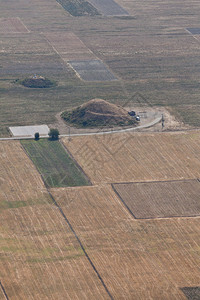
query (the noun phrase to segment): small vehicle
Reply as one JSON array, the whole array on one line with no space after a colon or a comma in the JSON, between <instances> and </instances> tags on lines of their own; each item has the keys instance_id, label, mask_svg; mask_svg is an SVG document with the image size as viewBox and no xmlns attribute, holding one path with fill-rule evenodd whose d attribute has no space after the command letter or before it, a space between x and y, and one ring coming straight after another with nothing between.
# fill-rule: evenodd
<instances>
[{"instance_id":1,"label":"small vehicle","mask_svg":"<svg viewBox=\"0 0 200 300\"><path fill-rule=\"evenodd\" d=\"M140 121L140 116L138 114L136 117L136 121Z\"/></svg>"}]
</instances>

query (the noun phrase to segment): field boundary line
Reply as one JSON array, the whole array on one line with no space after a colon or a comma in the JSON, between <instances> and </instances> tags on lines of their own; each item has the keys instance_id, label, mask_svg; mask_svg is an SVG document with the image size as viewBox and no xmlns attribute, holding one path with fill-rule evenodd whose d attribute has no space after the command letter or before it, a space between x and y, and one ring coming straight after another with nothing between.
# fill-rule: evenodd
<instances>
[{"instance_id":1,"label":"field boundary line","mask_svg":"<svg viewBox=\"0 0 200 300\"><path fill-rule=\"evenodd\" d=\"M125 182L115 182L111 183L114 185L127 184L137 184L148 183L146 184L151 183L166 183L170 182L168 183L173 182L183 182L196 181L200 182L200 179L196 178L191 178L187 179L178 179L166 180L146 181Z\"/></svg>"},{"instance_id":2,"label":"field boundary line","mask_svg":"<svg viewBox=\"0 0 200 300\"><path fill-rule=\"evenodd\" d=\"M85 178L88 182L91 187L93 185L91 180L88 175L87 175L83 169L78 163L72 154L65 145L62 141L63 140L59 140L59 142L64 149L70 157L74 162L75 164L78 168L83 174Z\"/></svg>"},{"instance_id":3,"label":"field boundary line","mask_svg":"<svg viewBox=\"0 0 200 300\"><path fill-rule=\"evenodd\" d=\"M1 281L0 282L0 286L5 297L5 299L9 300L8 296L3 285Z\"/></svg>"},{"instance_id":4,"label":"field boundary line","mask_svg":"<svg viewBox=\"0 0 200 300\"><path fill-rule=\"evenodd\" d=\"M51 193L47 187L47 190L53 202L53 203L59 210L64 219L70 228L70 229L74 235L80 246L85 255L91 266L101 282L104 288L111 300L115 300L114 299L111 294L102 278L92 261L85 249L82 243L74 229L66 216L63 211L61 207L60 207Z\"/></svg>"}]
</instances>

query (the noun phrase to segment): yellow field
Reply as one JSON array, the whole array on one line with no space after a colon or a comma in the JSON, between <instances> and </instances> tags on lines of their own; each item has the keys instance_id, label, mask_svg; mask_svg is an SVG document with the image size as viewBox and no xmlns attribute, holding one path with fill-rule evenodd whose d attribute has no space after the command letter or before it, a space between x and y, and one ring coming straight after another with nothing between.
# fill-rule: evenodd
<instances>
[{"instance_id":1,"label":"yellow field","mask_svg":"<svg viewBox=\"0 0 200 300\"><path fill-rule=\"evenodd\" d=\"M40 176L31 162L28 158L18 142L0 142L0 168L1 182L0 205L0 280L5 289L9 299L17 300L38 299L89 299L107 299L108 296L97 275L85 256L77 240L57 208L53 203L46 190ZM0 288L0 299L4 299L2 293Z\"/></svg>"},{"instance_id":2,"label":"yellow field","mask_svg":"<svg viewBox=\"0 0 200 300\"><path fill-rule=\"evenodd\" d=\"M36 169L28 157L25 153L20 143L16 141L11 141L7 142L1 142L0 145L0 196L1 206L9 207L9 205L13 206L26 204L22 202L43 201L48 200L48 195L42 180ZM16 203L9 203L14 202Z\"/></svg>"},{"instance_id":3,"label":"yellow field","mask_svg":"<svg viewBox=\"0 0 200 300\"><path fill-rule=\"evenodd\" d=\"M107 135L72 137L69 143L67 138L62 140L77 161L94 184L103 183L123 182L152 181L199 178L200 174L200 163L199 159L200 147L200 131L192 131L194 132L182 133L127 133Z\"/></svg>"},{"instance_id":4,"label":"yellow field","mask_svg":"<svg viewBox=\"0 0 200 300\"><path fill-rule=\"evenodd\" d=\"M200 227L199 218L187 218L183 219L179 218L150 220L134 220L119 200L109 185L104 185L95 187L53 189L52 193L59 204L86 248L89 255L98 270L114 299L157 299L161 300L172 299L186 299L180 288L199 285L199 273L200 237L199 233Z\"/></svg>"}]
</instances>

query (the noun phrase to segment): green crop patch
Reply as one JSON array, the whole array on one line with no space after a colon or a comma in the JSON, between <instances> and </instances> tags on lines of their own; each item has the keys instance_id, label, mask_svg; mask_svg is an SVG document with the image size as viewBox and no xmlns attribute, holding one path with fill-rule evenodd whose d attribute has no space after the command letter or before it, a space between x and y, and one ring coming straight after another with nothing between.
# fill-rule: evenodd
<instances>
[{"instance_id":1,"label":"green crop patch","mask_svg":"<svg viewBox=\"0 0 200 300\"><path fill-rule=\"evenodd\" d=\"M24 148L28 154L42 176L45 183L48 187L68 187L89 185L89 182L83 172L79 168L62 146L59 141L51 141L44 139L38 141L30 140L29 141L25 140L21 142Z\"/></svg>"},{"instance_id":2,"label":"green crop patch","mask_svg":"<svg viewBox=\"0 0 200 300\"><path fill-rule=\"evenodd\" d=\"M94 7L88 2L83 0L57 0L58 3L66 10L72 15L74 16L78 16L91 15L89 16L99 15L99 14L98 10Z\"/></svg>"}]
</instances>

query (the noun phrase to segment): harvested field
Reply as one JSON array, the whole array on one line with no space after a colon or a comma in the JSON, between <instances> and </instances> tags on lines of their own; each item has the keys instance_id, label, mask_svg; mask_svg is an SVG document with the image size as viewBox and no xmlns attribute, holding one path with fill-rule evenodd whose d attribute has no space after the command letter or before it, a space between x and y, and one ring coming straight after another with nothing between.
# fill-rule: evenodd
<instances>
[{"instance_id":1,"label":"harvested field","mask_svg":"<svg viewBox=\"0 0 200 300\"><path fill-rule=\"evenodd\" d=\"M199 281L199 247L200 243L199 228L199 218L143 220L134 220L119 200L109 185L103 185L95 187L52 189L51 192L67 217L87 250L87 252L105 283L114 299L185 299L184 293L179 289L184 286L197 286Z\"/></svg>"},{"instance_id":2,"label":"harvested field","mask_svg":"<svg viewBox=\"0 0 200 300\"><path fill-rule=\"evenodd\" d=\"M105 290L96 274L84 254L76 238L56 207L53 204L52 200L49 196L39 175L34 166L24 152L19 142L0 142L0 173L1 177L0 186L0 214L1 218L0 237L0 279L7 294L9 299L23 300L32 299L85 299L88 297L91 299L109 299ZM5 299L2 295L2 291L0 288L0 299Z\"/></svg>"},{"instance_id":3,"label":"harvested field","mask_svg":"<svg viewBox=\"0 0 200 300\"><path fill-rule=\"evenodd\" d=\"M0 18L0 33L6 34L9 33L26 33L30 31L25 26L20 19L20 18L15 17L17 18Z\"/></svg>"},{"instance_id":4,"label":"harvested field","mask_svg":"<svg viewBox=\"0 0 200 300\"><path fill-rule=\"evenodd\" d=\"M0 208L0 212L4 212L4 209L8 208L25 206L31 203L34 205L34 202L40 202L44 203L49 201L49 197L46 191L42 180L37 171L30 160L25 153L20 143L21 142L13 141L5 142L0 142Z\"/></svg>"},{"instance_id":5,"label":"harvested field","mask_svg":"<svg viewBox=\"0 0 200 300\"><path fill-rule=\"evenodd\" d=\"M76 60L78 61L69 61L69 63L75 71L77 73L78 73L81 78L86 81L110 81L117 80L117 79L114 75L107 67L102 61L98 60L88 60L82 61Z\"/></svg>"},{"instance_id":6,"label":"harvested field","mask_svg":"<svg viewBox=\"0 0 200 300\"><path fill-rule=\"evenodd\" d=\"M38 140L40 141L26 140L21 141L21 143L36 166L47 186L54 187L77 186L88 185L89 183L85 175L79 168L75 162L71 159L69 155L58 141L50 141L46 139Z\"/></svg>"},{"instance_id":7,"label":"harvested field","mask_svg":"<svg viewBox=\"0 0 200 300\"><path fill-rule=\"evenodd\" d=\"M114 182L132 182L155 181L177 180L184 179L195 179L200 177L200 163L199 159L200 145L200 131L192 131L194 132L168 133L133 133L105 134L93 136L73 137L69 143L67 139L63 139L64 143L69 150L91 180L94 184L105 182L113 183Z\"/></svg>"},{"instance_id":8,"label":"harvested field","mask_svg":"<svg viewBox=\"0 0 200 300\"><path fill-rule=\"evenodd\" d=\"M200 182L197 180L184 180L182 181L152 182L146 183L130 183L114 184L113 187L114 190L120 198L125 205L136 218L150 218L173 217L196 216L200 215L200 203L199 199L200 191Z\"/></svg>"},{"instance_id":9,"label":"harvested field","mask_svg":"<svg viewBox=\"0 0 200 300\"><path fill-rule=\"evenodd\" d=\"M129 15L128 12L115 2L116 1L110 0L89 0L89 1L93 6L97 8L98 11L102 14L106 16L118 16L125 15L125 16Z\"/></svg>"},{"instance_id":10,"label":"harvested field","mask_svg":"<svg viewBox=\"0 0 200 300\"><path fill-rule=\"evenodd\" d=\"M53 32L51 33L45 33L45 36L48 41L56 51L62 58L64 61L77 60L86 60L93 59L96 57L95 56L90 49L88 49L85 45L74 33L70 32Z\"/></svg>"}]
</instances>

